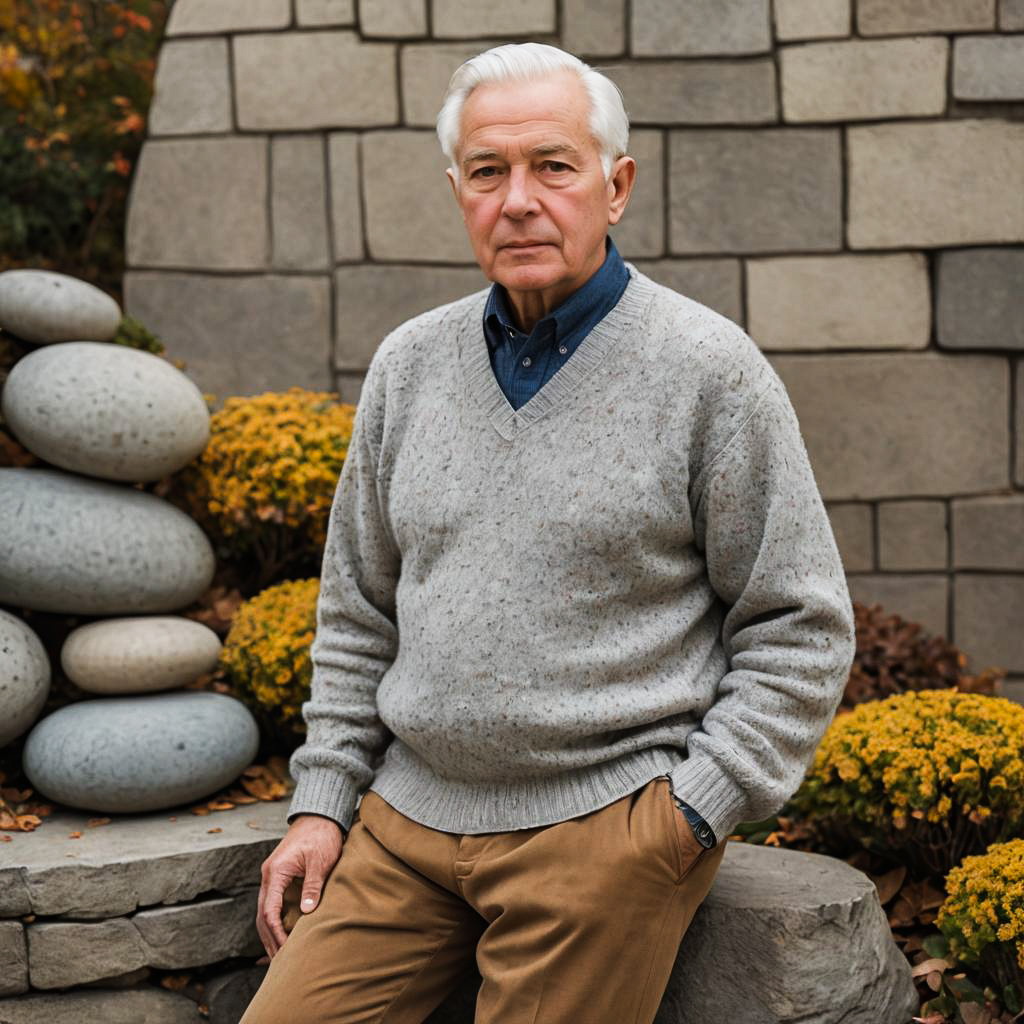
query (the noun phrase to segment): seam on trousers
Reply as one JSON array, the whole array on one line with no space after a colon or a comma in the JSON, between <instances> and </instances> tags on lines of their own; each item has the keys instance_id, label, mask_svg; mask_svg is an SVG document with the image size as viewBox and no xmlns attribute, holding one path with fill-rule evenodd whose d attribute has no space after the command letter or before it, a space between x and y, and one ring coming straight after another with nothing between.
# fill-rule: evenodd
<instances>
[{"instance_id":1,"label":"seam on trousers","mask_svg":"<svg viewBox=\"0 0 1024 1024\"><path fill-rule=\"evenodd\" d=\"M660 947L661 942L673 909L676 900L682 897L683 888L676 888L667 903L666 910L661 923L656 941L656 948ZM654 968L655 959L652 958L647 977L641 989L633 1024L641 1024L640 1015Z\"/></svg>"},{"instance_id":2,"label":"seam on trousers","mask_svg":"<svg viewBox=\"0 0 1024 1024\"><path fill-rule=\"evenodd\" d=\"M421 977L430 966L437 954L461 928L467 927L466 922L459 922L444 936L430 952L428 958L419 969L395 995L378 1019L377 1024L387 1024L388 1015L394 1008L401 998L410 988L417 979Z\"/></svg>"}]
</instances>

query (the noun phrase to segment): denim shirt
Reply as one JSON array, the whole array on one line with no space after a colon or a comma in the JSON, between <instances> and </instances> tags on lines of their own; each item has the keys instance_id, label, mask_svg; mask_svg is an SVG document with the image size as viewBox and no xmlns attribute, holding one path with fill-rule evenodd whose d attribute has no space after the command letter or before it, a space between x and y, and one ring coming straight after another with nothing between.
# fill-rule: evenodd
<instances>
[{"instance_id":1,"label":"denim shirt","mask_svg":"<svg viewBox=\"0 0 1024 1024\"><path fill-rule=\"evenodd\" d=\"M579 344L619 301L629 281L629 273L612 239L606 236L606 257L599 270L549 314L537 322L528 335L517 329L505 288L497 283L492 285L484 311L483 326L492 366L498 383L513 408L518 409L529 401L571 356ZM675 797L699 841L702 835L717 844L717 837L697 811Z\"/></svg>"}]
</instances>

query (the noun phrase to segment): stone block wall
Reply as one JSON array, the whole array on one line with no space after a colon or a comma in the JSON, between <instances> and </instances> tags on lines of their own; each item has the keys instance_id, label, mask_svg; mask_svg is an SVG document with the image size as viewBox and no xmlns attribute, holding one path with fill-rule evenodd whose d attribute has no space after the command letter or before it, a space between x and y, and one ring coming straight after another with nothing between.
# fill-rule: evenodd
<instances>
[{"instance_id":1,"label":"stone block wall","mask_svg":"<svg viewBox=\"0 0 1024 1024\"><path fill-rule=\"evenodd\" d=\"M200 386L221 398L302 384L357 400L363 372L384 333L409 316L483 286L448 187L432 124L449 76L461 60L499 42L530 39L562 45L608 73L624 92L640 174L631 205L614 234L624 255L649 274L745 326L777 368L792 396L857 600L876 601L949 637L970 654L972 670L997 663L1011 673L1007 693L1024 694L1024 3L1017 0L574 0L175 0L160 57L147 141L132 185L127 232L126 308L161 334Z\"/></svg>"}]
</instances>

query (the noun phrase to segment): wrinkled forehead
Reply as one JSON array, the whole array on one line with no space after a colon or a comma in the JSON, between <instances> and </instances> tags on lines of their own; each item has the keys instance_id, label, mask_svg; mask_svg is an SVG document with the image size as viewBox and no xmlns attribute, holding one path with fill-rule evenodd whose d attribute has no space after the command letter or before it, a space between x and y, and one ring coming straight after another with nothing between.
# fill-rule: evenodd
<instances>
[{"instance_id":1,"label":"wrinkled forehead","mask_svg":"<svg viewBox=\"0 0 1024 1024\"><path fill-rule=\"evenodd\" d=\"M568 146L582 151L597 147L591 131L589 97L579 76L570 71L560 71L539 79L503 81L479 85L467 96L461 112L458 150L460 157L470 149L491 149L522 144L537 145Z\"/></svg>"}]
</instances>

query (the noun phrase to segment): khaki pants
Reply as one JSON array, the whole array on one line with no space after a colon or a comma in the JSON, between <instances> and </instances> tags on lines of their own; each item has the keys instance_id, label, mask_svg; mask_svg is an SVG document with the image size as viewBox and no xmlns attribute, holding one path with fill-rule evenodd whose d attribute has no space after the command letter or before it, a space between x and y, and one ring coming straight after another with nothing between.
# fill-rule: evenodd
<instances>
[{"instance_id":1,"label":"khaki pants","mask_svg":"<svg viewBox=\"0 0 1024 1024\"><path fill-rule=\"evenodd\" d=\"M475 962L483 981L478 991L475 1024L650 1024L656 1014L689 922L710 888L728 843L704 851L672 798L667 778L660 775L636 791L590 813L553 824L520 830L462 835L433 829L408 819L371 790L366 792L316 910L299 917L240 1024L421 1024Z\"/></svg>"}]
</instances>

